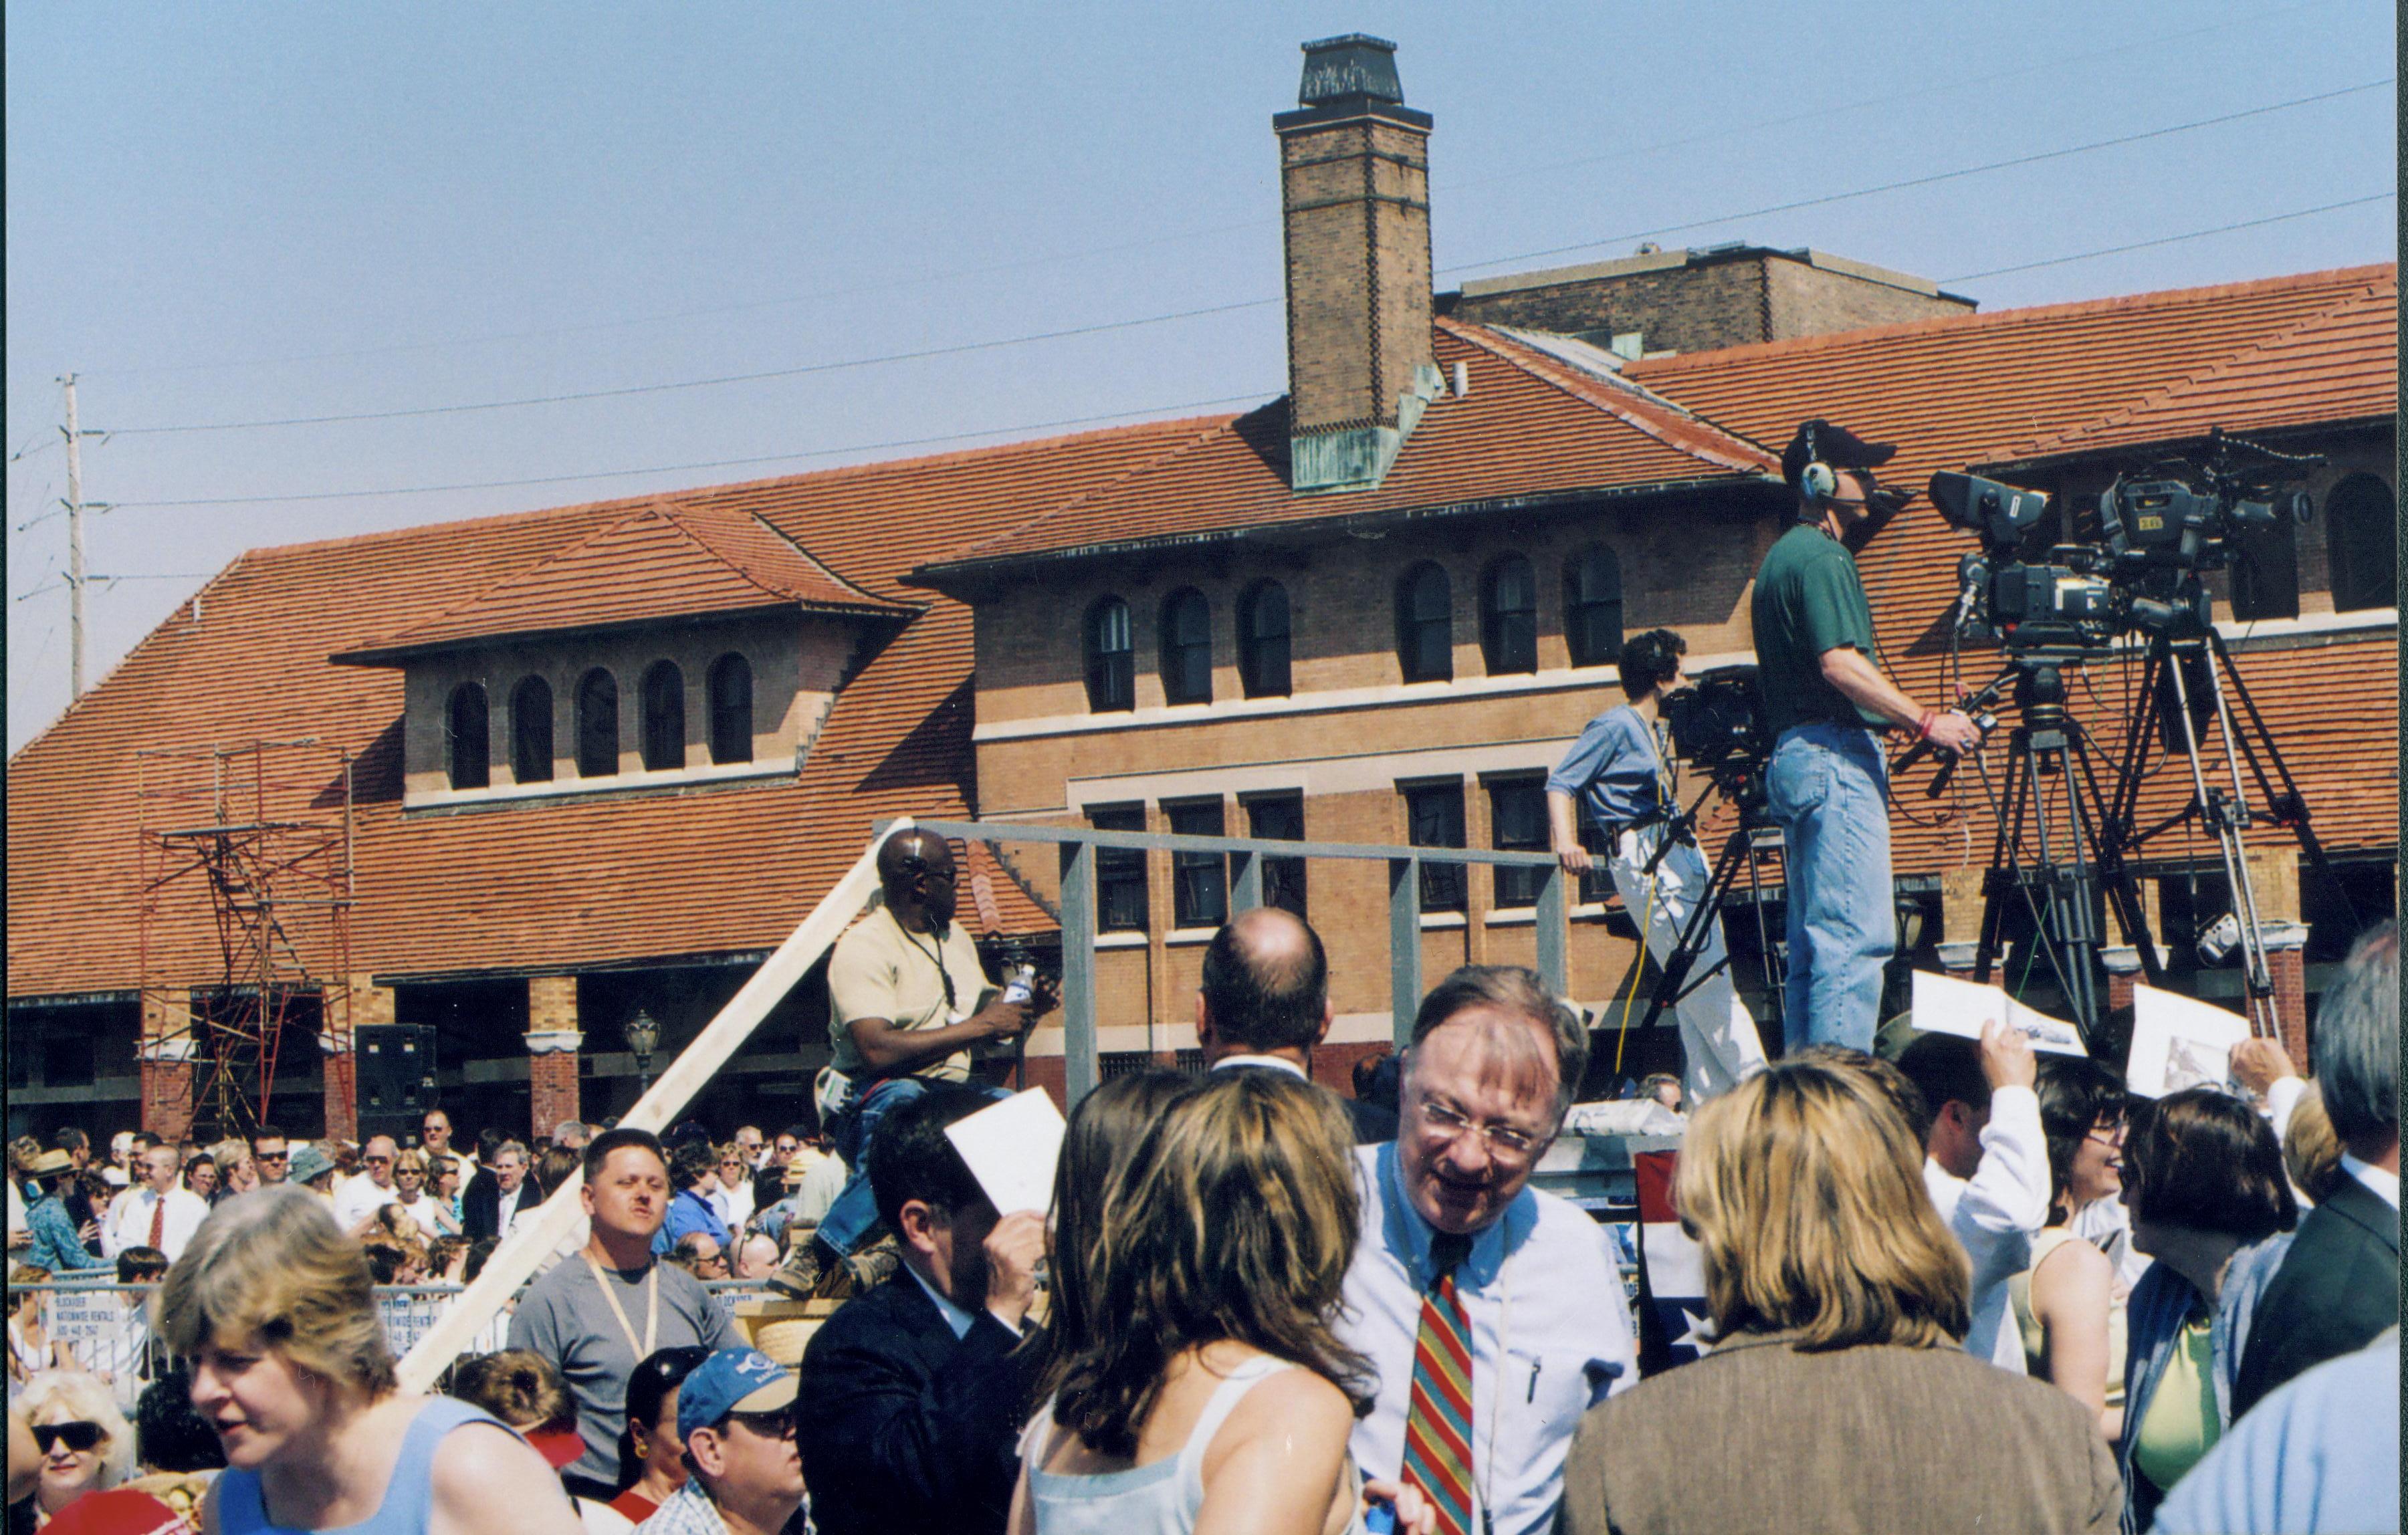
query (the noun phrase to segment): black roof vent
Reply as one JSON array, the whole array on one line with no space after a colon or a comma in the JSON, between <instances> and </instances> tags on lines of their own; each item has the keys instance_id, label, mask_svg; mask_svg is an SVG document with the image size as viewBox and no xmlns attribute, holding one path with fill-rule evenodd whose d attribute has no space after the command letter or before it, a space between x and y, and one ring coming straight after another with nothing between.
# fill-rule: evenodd
<instances>
[{"instance_id":1,"label":"black roof vent","mask_svg":"<svg viewBox=\"0 0 2408 1535\"><path fill-rule=\"evenodd\" d=\"M1374 103L1402 104L1403 96L1394 60L1396 43L1363 34L1352 34L1304 43L1305 63L1299 94L1299 106L1307 108Z\"/></svg>"}]
</instances>

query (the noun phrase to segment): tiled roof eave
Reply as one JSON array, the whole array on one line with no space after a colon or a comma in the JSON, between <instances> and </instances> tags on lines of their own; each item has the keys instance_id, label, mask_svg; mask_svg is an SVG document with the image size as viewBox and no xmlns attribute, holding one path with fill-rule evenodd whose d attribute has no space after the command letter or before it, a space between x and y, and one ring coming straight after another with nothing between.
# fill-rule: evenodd
<instances>
[{"instance_id":1,"label":"tiled roof eave","mask_svg":"<svg viewBox=\"0 0 2408 1535\"><path fill-rule=\"evenodd\" d=\"M1063 564L1214 545L1250 542L1269 544L1326 538L1455 517L1520 511L1601 500L1631 502L1755 486L1782 487L1776 477L1732 472L1638 484L1571 486L1510 495L1182 531L1131 539L1111 540L940 563L916 567L899 578L905 584L946 592L955 583Z\"/></svg>"},{"instance_id":2,"label":"tiled roof eave","mask_svg":"<svg viewBox=\"0 0 2408 1535\"><path fill-rule=\"evenodd\" d=\"M1970 472L1986 476L2072 468L2098 462L2128 462L2136 452L2148 450L2170 457L2183 451L2204 448L2210 440L2206 433L2189 432L2164 438L2135 437L2080 443L2058 450L1977 462L1969 466ZM2230 436L2262 443L2389 431L2398 418L2387 414L2300 423L2264 430L2241 430Z\"/></svg>"},{"instance_id":3,"label":"tiled roof eave","mask_svg":"<svg viewBox=\"0 0 2408 1535\"><path fill-rule=\"evenodd\" d=\"M715 624L784 612L808 613L903 624L925 610L924 607L899 603L840 604L777 597L758 603L703 611L671 613L599 623L445 637L420 642L365 647L329 655L329 664L387 668L435 654L490 649L532 641L614 635L697 624Z\"/></svg>"}]
</instances>

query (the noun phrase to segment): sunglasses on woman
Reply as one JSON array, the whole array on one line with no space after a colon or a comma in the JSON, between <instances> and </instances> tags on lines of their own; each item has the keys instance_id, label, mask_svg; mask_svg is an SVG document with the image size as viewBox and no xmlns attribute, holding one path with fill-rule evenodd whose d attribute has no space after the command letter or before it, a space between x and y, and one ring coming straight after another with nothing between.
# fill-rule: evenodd
<instances>
[{"instance_id":1,"label":"sunglasses on woman","mask_svg":"<svg viewBox=\"0 0 2408 1535\"><path fill-rule=\"evenodd\" d=\"M79 1453L90 1452L108 1437L100 1425L87 1420L35 1426L32 1430L38 1448L44 1455L50 1454L56 1443L64 1442L69 1451Z\"/></svg>"}]
</instances>

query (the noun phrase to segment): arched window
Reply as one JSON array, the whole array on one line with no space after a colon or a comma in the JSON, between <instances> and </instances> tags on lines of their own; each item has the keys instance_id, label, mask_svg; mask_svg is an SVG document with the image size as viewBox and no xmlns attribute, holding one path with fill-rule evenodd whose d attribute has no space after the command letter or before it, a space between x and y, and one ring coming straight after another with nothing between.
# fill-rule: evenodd
<instances>
[{"instance_id":1,"label":"arched window","mask_svg":"<svg viewBox=\"0 0 2408 1535\"><path fill-rule=\"evenodd\" d=\"M548 782L553 777L553 745L552 694L548 682L538 676L525 677L513 691L511 699L512 763L514 780L520 782Z\"/></svg>"},{"instance_id":2,"label":"arched window","mask_svg":"<svg viewBox=\"0 0 2408 1535\"><path fill-rule=\"evenodd\" d=\"M467 682L455 687L449 699L446 726L447 751L450 785L454 789L484 788L489 784L489 731L486 691L480 683Z\"/></svg>"},{"instance_id":3,"label":"arched window","mask_svg":"<svg viewBox=\"0 0 2408 1535\"><path fill-rule=\"evenodd\" d=\"M753 756L753 676L748 661L739 653L728 653L713 662L707 678L710 710L710 749L712 762L721 764L751 762Z\"/></svg>"},{"instance_id":4,"label":"arched window","mask_svg":"<svg viewBox=\"0 0 2408 1535\"><path fill-rule=\"evenodd\" d=\"M1451 583L1443 567L1426 561L1409 569L1398 585L1398 652L1405 681L1450 680L1453 674Z\"/></svg>"},{"instance_id":5,"label":"arched window","mask_svg":"<svg viewBox=\"0 0 2408 1535\"><path fill-rule=\"evenodd\" d=\"M1536 581L1527 558L1511 553L1493 562L1484 572L1482 595L1483 646L1488 674L1532 673L1537 669Z\"/></svg>"},{"instance_id":6,"label":"arched window","mask_svg":"<svg viewBox=\"0 0 2408 1535\"><path fill-rule=\"evenodd\" d=\"M610 777L619 771L618 693L614 677L607 668L595 667L581 678L577 694L578 771L580 778Z\"/></svg>"},{"instance_id":7,"label":"arched window","mask_svg":"<svg viewBox=\"0 0 2408 1535\"><path fill-rule=\"evenodd\" d=\"M1285 696L1291 693L1291 643L1289 602L1283 586L1274 581L1263 581L1251 587L1240 599L1239 611L1240 666L1244 695L1249 697Z\"/></svg>"},{"instance_id":8,"label":"arched window","mask_svg":"<svg viewBox=\"0 0 2408 1535\"><path fill-rule=\"evenodd\" d=\"M663 659L649 667L642 681L642 756L645 768L653 772L684 767L686 736L681 672L674 662Z\"/></svg>"},{"instance_id":9,"label":"arched window","mask_svg":"<svg viewBox=\"0 0 2408 1535\"><path fill-rule=\"evenodd\" d=\"M2377 475L2359 473L2346 476L2328 494L2325 506L2333 604L2338 612L2395 606L2397 599L2396 501L2392 491Z\"/></svg>"},{"instance_id":10,"label":"arched window","mask_svg":"<svg viewBox=\"0 0 2408 1535\"><path fill-rule=\"evenodd\" d=\"M1182 588L1167 598L1160 612L1160 669L1167 702L1174 705L1211 702L1212 692L1210 606L1203 595L1194 588Z\"/></svg>"},{"instance_id":11,"label":"arched window","mask_svg":"<svg viewBox=\"0 0 2408 1535\"><path fill-rule=\"evenodd\" d=\"M1096 712L1128 710L1134 708L1133 646L1127 604L1116 596L1108 596L1096 603L1087 613L1084 625L1087 690L1091 710Z\"/></svg>"},{"instance_id":12,"label":"arched window","mask_svg":"<svg viewBox=\"0 0 2408 1535\"><path fill-rule=\"evenodd\" d=\"M1622 585L1618 558L1612 549L1603 544L1594 544L1573 553L1565 568L1566 633L1570 663L1577 667L1610 665L1619 660L1623 639Z\"/></svg>"}]
</instances>

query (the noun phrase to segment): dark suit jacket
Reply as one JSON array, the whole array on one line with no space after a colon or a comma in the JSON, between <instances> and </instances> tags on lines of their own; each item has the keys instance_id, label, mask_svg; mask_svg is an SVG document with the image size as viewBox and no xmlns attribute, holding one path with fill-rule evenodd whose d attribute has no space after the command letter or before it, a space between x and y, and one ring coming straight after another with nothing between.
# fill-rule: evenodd
<instances>
[{"instance_id":1,"label":"dark suit jacket","mask_svg":"<svg viewBox=\"0 0 2408 1535\"><path fill-rule=\"evenodd\" d=\"M2399 1323L2400 1215L2377 1195L2345 1174L2329 1198L2308 1213L2256 1309L2229 1401L2234 1420L2270 1392L2316 1364L2363 1347L2380 1332Z\"/></svg>"},{"instance_id":2,"label":"dark suit jacket","mask_svg":"<svg viewBox=\"0 0 2408 1535\"><path fill-rule=\"evenodd\" d=\"M462 1226L464 1234L471 1242L499 1236L499 1190L497 1179L490 1169L480 1168L462 1193ZM545 1196L531 1170L523 1180L522 1209L528 1193L538 1204Z\"/></svg>"},{"instance_id":3,"label":"dark suit jacket","mask_svg":"<svg viewBox=\"0 0 2408 1535\"><path fill-rule=\"evenodd\" d=\"M2055 1386L2007 1373L1956 1348L1870 1346L1803 1354L1778 1339L1741 1335L1684 1367L1647 1379L1586 1413L1567 1456L1560 1529L1570 1535L1805 1528L1887 1535L1917 1530L2116 1531L2125 1499L2115 1456L2081 1405Z\"/></svg>"},{"instance_id":4,"label":"dark suit jacket","mask_svg":"<svg viewBox=\"0 0 2408 1535\"><path fill-rule=\"evenodd\" d=\"M1349 1119L1356 1145L1377 1144L1396 1140L1399 1121L1396 1111L1382 1104L1345 1097L1319 1083L1313 1083L1340 1106ZM1275 1067L1240 1063L1235 1066L1224 1063L1214 1065L1213 1069L1280 1069Z\"/></svg>"},{"instance_id":5,"label":"dark suit jacket","mask_svg":"<svg viewBox=\"0 0 2408 1535\"><path fill-rule=\"evenodd\" d=\"M842 1306L812 1337L804 1355L795 1416L814 1521L821 1535L879 1535L904 1530L941 1531L945 1535L1001 1535L1019 1467L1017 1442L1026 1413L1038 1355L982 1308L959 1341L916 1278L907 1269Z\"/></svg>"}]
</instances>

